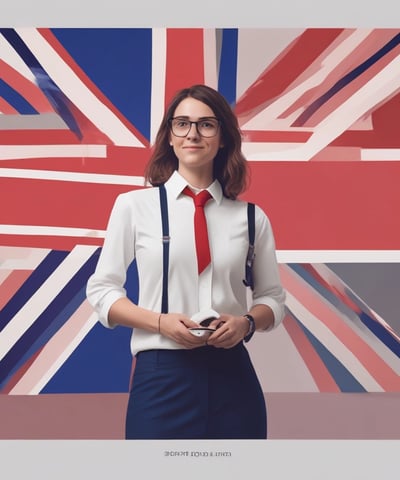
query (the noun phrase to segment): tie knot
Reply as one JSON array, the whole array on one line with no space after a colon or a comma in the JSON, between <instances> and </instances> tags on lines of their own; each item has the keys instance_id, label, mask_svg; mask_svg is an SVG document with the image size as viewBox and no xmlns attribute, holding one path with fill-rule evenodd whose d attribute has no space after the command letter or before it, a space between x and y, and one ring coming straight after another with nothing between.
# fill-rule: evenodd
<instances>
[{"instance_id":1,"label":"tie knot","mask_svg":"<svg viewBox=\"0 0 400 480\"><path fill-rule=\"evenodd\" d=\"M211 197L211 194L206 190L201 191L201 192L196 195L195 195L189 187L186 187L183 192L185 194L192 197L194 202L195 207L203 207Z\"/></svg>"},{"instance_id":2,"label":"tie knot","mask_svg":"<svg viewBox=\"0 0 400 480\"><path fill-rule=\"evenodd\" d=\"M203 190L194 197L194 202L195 206L202 207L206 204L206 203L211 197L210 193L206 190Z\"/></svg>"}]
</instances>

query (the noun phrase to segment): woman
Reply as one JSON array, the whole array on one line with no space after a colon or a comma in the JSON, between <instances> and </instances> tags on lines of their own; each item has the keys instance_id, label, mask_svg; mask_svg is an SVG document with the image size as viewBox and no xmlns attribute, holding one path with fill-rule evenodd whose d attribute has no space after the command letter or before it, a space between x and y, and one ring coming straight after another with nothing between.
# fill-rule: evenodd
<instances>
[{"instance_id":1,"label":"woman","mask_svg":"<svg viewBox=\"0 0 400 480\"><path fill-rule=\"evenodd\" d=\"M263 393L243 342L250 339L254 330L267 331L277 326L283 317L285 295L280 283L273 236L269 220L258 206L255 210L255 258L253 268L254 288L249 302L249 291L243 281L248 245L247 203L237 200L237 196L246 188L247 175L246 161L241 151L241 137L237 120L226 100L215 89L202 85L195 85L177 93L165 112L146 173L146 179L154 186L165 184L169 226L168 313L162 313L163 271L163 248L159 188L146 188L122 194L117 199L111 215L103 248L95 273L88 281L87 297L98 313L101 322L108 327L122 325L133 328L131 348L136 364L128 406L126 426L126 439L266 438L266 411ZM195 205L192 197L205 189L210 197L203 208L209 245L205 247L206 259L196 245L194 218ZM139 299L137 305L129 300L123 287L127 269L136 258L139 278ZM194 335L192 330L210 310L219 318L211 320L212 333L201 336Z\"/></svg>"}]
</instances>

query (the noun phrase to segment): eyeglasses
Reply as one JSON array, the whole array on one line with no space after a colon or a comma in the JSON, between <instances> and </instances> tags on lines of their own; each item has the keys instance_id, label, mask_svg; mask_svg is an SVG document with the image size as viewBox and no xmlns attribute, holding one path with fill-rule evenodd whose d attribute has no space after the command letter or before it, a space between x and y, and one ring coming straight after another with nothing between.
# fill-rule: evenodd
<instances>
[{"instance_id":1,"label":"eyeglasses","mask_svg":"<svg viewBox=\"0 0 400 480\"><path fill-rule=\"evenodd\" d=\"M191 121L183 117L174 117L169 120L170 125L173 135L180 137L186 137L189 133L193 124L194 124L199 135L203 137L213 137L217 135L219 130L220 123L218 119L213 117L205 118L198 121Z\"/></svg>"}]
</instances>

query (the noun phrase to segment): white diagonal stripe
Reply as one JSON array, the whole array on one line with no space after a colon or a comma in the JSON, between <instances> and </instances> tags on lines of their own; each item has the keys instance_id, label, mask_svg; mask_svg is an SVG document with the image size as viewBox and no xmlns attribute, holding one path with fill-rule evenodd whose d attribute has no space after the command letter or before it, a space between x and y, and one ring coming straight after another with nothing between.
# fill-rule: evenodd
<instances>
[{"instance_id":1,"label":"white diagonal stripe","mask_svg":"<svg viewBox=\"0 0 400 480\"><path fill-rule=\"evenodd\" d=\"M144 186L144 177L140 176L115 175L103 174L94 174L60 171L37 170L23 169L0 168L0 178L20 178L36 180L45 180L64 181L89 183L138 186Z\"/></svg>"},{"instance_id":2,"label":"white diagonal stripe","mask_svg":"<svg viewBox=\"0 0 400 480\"><path fill-rule=\"evenodd\" d=\"M154 28L152 31L152 65L151 100L151 131L150 138L151 144L154 144L155 139L164 114L165 92L166 62L167 41L165 28Z\"/></svg>"},{"instance_id":3,"label":"white diagonal stripe","mask_svg":"<svg viewBox=\"0 0 400 480\"><path fill-rule=\"evenodd\" d=\"M277 250L277 258L279 263L400 263L400 250Z\"/></svg>"},{"instance_id":4,"label":"white diagonal stripe","mask_svg":"<svg viewBox=\"0 0 400 480\"><path fill-rule=\"evenodd\" d=\"M56 145L0 145L0 161L5 160L18 160L36 158L106 158L107 152L105 145L92 145L88 144L76 145L64 145L58 144Z\"/></svg>"},{"instance_id":5,"label":"white diagonal stripe","mask_svg":"<svg viewBox=\"0 0 400 480\"><path fill-rule=\"evenodd\" d=\"M68 237L98 238L104 238L105 234L105 230L93 230L81 228L62 227L44 226L20 225L0 225L0 234L11 235L57 236Z\"/></svg>"},{"instance_id":6,"label":"white diagonal stripe","mask_svg":"<svg viewBox=\"0 0 400 480\"><path fill-rule=\"evenodd\" d=\"M0 270L34 270L40 264L50 251L49 249L37 248L15 247L4 246L0 248ZM1 224L0 226L0 234L1 232Z\"/></svg>"},{"instance_id":7,"label":"white diagonal stripe","mask_svg":"<svg viewBox=\"0 0 400 480\"><path fill-rule=\"evenodd\" d=\"M83 265L91 256L98 247L92 246L88 246L80 245L75 247L65 259L38 289L29 300L16 314L0 333L0 360L5 356L12 347L18 340L29 328L48 306L55 297L65 286Z\"/></svg>"},{"instance_id":8,"label":"white diagonal stripe","mask_svg":"<svg viewBox=\"0 0 400 480\"><path fill-rule=\"evenodd\" d=\"M117 145L124 146L145 147L140 141L105 104L100 101L97 97L80 79L75 73L52 48L45 39L35 28L18 28L17 32L28 46L32 53L34 54L51 78L65 94L90 120L99 130L103 132Z\"/></svg>"},{"instance_id":9,"label":"white diagonal stripe","mask_svg":"<svg viewBox=\"0 0 400 480\"><path fill-rule=\"evenodd\" d=\"M383 388L373 377L353 353L331 332L327 326L316 317L294 296L290 292L286 292L287 294L286 304L300 322L337 358L354 377L368 392L384 392Z\"/></svg>"},{"instance_id":10,"label":"white diagonal stripe","mask_svg":"<svg viewBox=\"0 0 400 480\"><path fill-rule=\"evenodd\" d=\"M29 391L26 391L25 383L26 384L24 377L20 380L10 392L11 395L21 394L36 395L40 393L40 392L52 378L63 365L98 321L98 317L96 313L92 313L88 319L84 323L78 333L68 345L61 351L56 352L57 354L49 369L47 369L43 375ZM44 347L44 348L31 367L35 368L35 364L39 364L44 356L48 355L47 350L52 348L50 343Z\"/></svg>"}]
</instances>

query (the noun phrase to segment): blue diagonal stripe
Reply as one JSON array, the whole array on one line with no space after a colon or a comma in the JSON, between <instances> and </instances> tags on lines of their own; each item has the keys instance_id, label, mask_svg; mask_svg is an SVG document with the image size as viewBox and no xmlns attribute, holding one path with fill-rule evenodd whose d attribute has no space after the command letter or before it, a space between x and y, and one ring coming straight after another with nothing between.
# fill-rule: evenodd
<instances>
[{"instance_id":1,"label":"blue diagonal stripe","mask_svg":"<svg viewBox=\"0 0 400 480\"><path fill-rule=\"evenodd\" d=\"M231 106L234 107L236 100L237 78L237 61L238 39L238 29L223 29L222 34L222 41L220 63L219 67L218 88L219 92L223 95Z\"/></svg>"},{"instance_id":2,"label":"blue diagonal stripe","mask_svg":"<svg viewBox=\"0 0 400 480\"><path fill-rule=\"evenodd\" d=\"M351 71L336 82L331 88L309 105L309 106L296 120L293 124L293 126L301 126L325 103L332 97L367 70L388 53L400 44L400 34L397 34L379 50L365 61Z\"/></svg>"},{"instance_id":3,"label":"blue diagonal stripe","mask_svg":"<svg viewBox=\"0 0 400 480\"><path fill-rule=\"evenodd\" d=\"M41 286L58 267L67 256L69 252L53 250L48 254L24 282L19 289L0 311L0 333L23 306L28 302L31 297Z\"/></svg>"},{"instance_id":4,"label":"blue diagonal stripe","mask_svg":"<svg viewBox=\"0 0 400 480\"><path fill-rule=\"evenodd\" d=\"M38 113L36 109L18 92L13 88L6 83L0 77L0 97L3 97L7 102L9 104L16 110L21 114L36 114Z\"/></svg>"},{"instance_id":5,"label":"blue diagonal stripe","mask_svg":"<svg viewBox=\"0 0 400 480\"><path fill-rule=\"evenodd\" d=\"M45 394L70 393L125 393L129 391L129 384L132 359L130 348L131 328L121 327L109 330L99 323L96 323L67 360L43 388L40 393Z\"/></svg>"},{"instance_id":6,"label":"blue diagonal stripe","mask_svg":"<svg viewBox=\"0 0 400 480\"><path fill-rule=\"evenodd\" d=\"M290 312L291 315L297 322L316 351L328 370L336 383L342 392L366 392L366 390L350 372L314 335Z\"/></svg>"},{"instance_id":7,"label":"blue diagonal stripe","mask_svg":"<svg viewBox=\"0 0 400 480\"><path fill-rule=\"evenodd\" d=\"M151 122L150 114L151 110L152 64L152 28L51 28L52 32L85 73L129 121L145 136L149 139Z\"/></svg>"},{"instance_id":8,"label":"blue diagonal stripe","mask_svg":"<svg viewBox=\"0 0 400 480\"><path fill-rule=\"evenodd\" d=\"M352 310L322 284L317 281L318 280L300 264L289 264L290 267L314 288L320 294L337 308L346 314L350 311L359 318L364 325L389 349L398 357L400 357L400 343L390 332L387 328L376 320L366 311L368 307L364 304L360 303L358 300L350 290L346 288L345 292L352 302L356 303L362 312Z\"/></svg>"},{"instance_id":9,"label":"blue diagonal stripe","mask_svg":"<svg viewBox=\"0 0 400 480\"><path fill-rule=\"evenodd\" d=\"M44 93L56 112L59 114L70 129L80 139L82 139L82 134L70 108L71 103L69 100L54 82L37 59L29 49L25 43L15 30L10 28L2 28L0 32L18 54L34 75L38 86Z\"/></svg>"},{"instance_id":10,"label":"blue diagonal stripe","mask_svg":"<svg viewBox=\"0 0 400 480\"><path fill-rule=\"evenodd\" d=\"M62 315L63 311L78 294L80 290L82 301L84 296L82 290L86 285L88 279L94 270L98 260L97 250L85 263L53 300L25 333L19 339L4 357L0 363L0 383L3 388L4 382L22 365L27 353L38 340L54 322L58 323L58 328L70 318Z\"/></svg>"},{"instance_id":11,"label":"blue diagonal stripe","mask_svg":"<svg viewBox=\"0 0 400 480\"><path fill-rule=\"evenodd\" d=\"M366 312L361 312L360 317L361 321L367 326L369 330L377 336L396 356L400 358L400 344L398 340L382 325L378 322L369 316Z\"/></svg>"}]
</instances>

